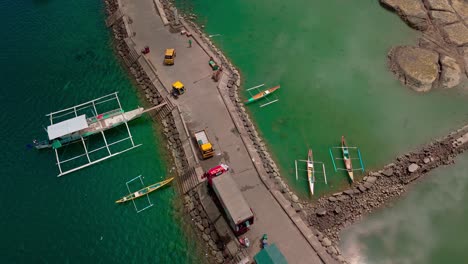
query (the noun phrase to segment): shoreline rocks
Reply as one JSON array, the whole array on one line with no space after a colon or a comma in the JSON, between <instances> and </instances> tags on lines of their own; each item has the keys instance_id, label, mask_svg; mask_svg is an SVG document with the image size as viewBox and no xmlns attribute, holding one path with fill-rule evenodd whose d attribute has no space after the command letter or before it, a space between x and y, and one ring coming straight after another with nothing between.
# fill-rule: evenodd
<instances>
[{"instance_id":1,"label":"shoreline rocks","mask_svg":"<svg viewBox=\"0 0 468 264\"><path fill-rule=\"evenodd\" d=\"M388 54L389 68L403 84L418 92L427 92L435 88L452 88L467 80L468 72L468 61L465 50L468 43L468 27L466 21L468 17L468 2L461 0L380 0L381 5L396 13L411 27L424 33L419 39L419 47L399 46L392 48Z\"/></svg>"},{"instance_id":2,"label":"shoreline rocks","mask_svg":"<svg viewBox=\"0 0 468 264\"><path fill-rule=\"evenodd\" d=\"M453 163L454 157L468 149L468 125L441 139L437 140L423 147L417 151L408 153L397 157L395 161L376 172L369 172L360 182L356 182L348 189L340 193L335 194L328 197L322 197L314 204L310 204L305 208L309 225L318 229L318 233L331 239L333 245L338 245L340 231L356 222L373 211L384 206L405 193L407 185L421 177L437 167Z\"/></svg>"}]
</instances>

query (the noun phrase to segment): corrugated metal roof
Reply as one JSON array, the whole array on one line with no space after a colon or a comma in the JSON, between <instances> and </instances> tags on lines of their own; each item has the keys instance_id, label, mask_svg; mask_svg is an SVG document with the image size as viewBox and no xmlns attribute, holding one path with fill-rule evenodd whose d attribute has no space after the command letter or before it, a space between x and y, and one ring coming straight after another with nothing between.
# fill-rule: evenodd
<instances>
[{"instance_id":1,"label":"corrugated metal roof","mask_svg":"<svg viewBox=\"0 0 468 264\"><path fill-rule=\"evenodd\" d=\"M84 129L88 127L88 124L86 120L86 116L84 115L80 115L80 116L63 121L52 125L48 126L47 130L48 134L49 140L52 140L65 135Z\"/></svg>"}]
</instances>

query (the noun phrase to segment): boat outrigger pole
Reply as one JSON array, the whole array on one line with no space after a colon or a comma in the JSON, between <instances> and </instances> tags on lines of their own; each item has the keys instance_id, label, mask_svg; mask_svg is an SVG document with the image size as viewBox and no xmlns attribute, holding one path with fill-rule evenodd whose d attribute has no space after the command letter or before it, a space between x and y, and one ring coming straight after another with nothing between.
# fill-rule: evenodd
<instances>
[{"instance_id":1,"label":"boat outrigger pole","mask_svg":"<svg viewBox=\"0 0 468 264\"><path fill-rule=\"evenodd\" d=\"M140 107L127 112L123 111L117 92L111 94L55 112L46 115L50 120L50 124L47 128L48 139L41 141L33 140L33 146L37 149L50 148L54 149L57 165L59 169L59 177L92 165L141 146L141 144L135 144L129 127L128 122L139 117L144 113L158 109L168 104L165 102L147 109ZM81 141L84 153L62 160L59 151L63 146L70 145ZM123 124L125 125L128 136L110 143L104 132ZM86 144L85 139L95 134L101 134L104 145L94 149L92 149ZM110 147L127 141L132 145L118 151L112 151ZM80 162L77 166L65 168L63 166L67 163L85 157L85 162ZM100 157L95 159L90 155L104 149L107 155L97 155ZM111 106L113 110L98 112L98 106L107 109ZM113 103L118 105L116 106L109 105Z\"/></svg>"}]
</instances>

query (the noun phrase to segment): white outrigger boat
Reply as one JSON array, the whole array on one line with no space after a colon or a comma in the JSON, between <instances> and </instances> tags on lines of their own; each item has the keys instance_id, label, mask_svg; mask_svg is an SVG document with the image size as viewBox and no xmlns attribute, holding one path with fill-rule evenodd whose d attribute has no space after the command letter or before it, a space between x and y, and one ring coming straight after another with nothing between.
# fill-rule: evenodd
<instances>
[{"instance_id":1,"label":"white outrigger boat","mask_svg":"<svg viewBox=\"0 0 468 264\"><path fill-rule=\"evenodd\" d=\"M314 186L316 181L315 174L318 173L323 173L324 177L325 184L327 184L327 180L326 175L325 166L323 162L318 162L313 160L313 155L312 148L311 150L309 147L307 160L295 160L296 181L297 180L299 179L298 174L298 170L297 161L306 163L307 179L309 186L309 188L311 195L314 195ZM315 163L323 165L322 166L322 171L316 171L314 165Z\"/></svg>"},{"instance_id":2,"label":"white outrigger boat","mask_svg":"<svg viewBox=\"0 0 468 264\"><path fill-rule=\"evenodd\" d=\"M166 105L166 102L145 110L142 106L127 112L122 109L117 93L113 93L63 110L48 114L51 123L47 128L48 139L41 141L33 140L33 146L37 149L51 148L55 151L57 163L60 173L58 176L62 176L80 169L86 167L140 146L141 144L135 145L127 122L139 117L144 113L154 110ZM84 154L78 155L61 162L58 151L61 147L77 142L82 142L84 150ZM103 131L105 131L123 124L125 124L129 136L115 142L109 143ZM103 136L104 146L98 148L90 151L85 143L85 138L99 133ZM61 164L86 156L87 162L74 168L66 170L62 170ZM131 147L125 149L117 152L112 152L109 147L127 140L131 141ZM115 109L99 113L97 107L102 104L106 103L116 101L119 106ZM106 149L108 155L95 160L90 158L90 154L102 149ZM90 116L86 114L92 112Z\"/></svg>"}]
</instances>

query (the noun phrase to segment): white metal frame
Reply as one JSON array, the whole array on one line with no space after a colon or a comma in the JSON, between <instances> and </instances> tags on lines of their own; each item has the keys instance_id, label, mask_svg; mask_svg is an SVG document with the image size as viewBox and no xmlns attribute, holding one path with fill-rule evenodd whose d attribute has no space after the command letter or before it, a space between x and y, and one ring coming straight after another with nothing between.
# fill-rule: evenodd
<instances>
[{"instance_id":1,"label":"white metal frame","mask_svg":"<svg viewBox=\"0 0 468 264\"><path fill-rule=\"evenodd\" d=\"M117 92L111 94L97 98L87 102L68 108L45 115L48 116L52 126L54 123L54 119L73 114L75 117L78 116L78 111L91 107L94 109L94 115L98 116L96 105L115 100L117 101L118 105L117 111L121 111L121 114L124 118L124 123L127 129L128 137L116 141L109 144L103 130L101 132L105 145L105 146L89 151L83 137L79 136L83 145L84 153L63 161L61 161L57 149L54 149L58 168L60 173L57 177L59 177L76 171L100 162L138 147L143 144L135 144L126 119L122 111L122 107ZM88 162L83 165L67 170L63 171L61 165L70 161L74 160L83 156L87 157ZM129 139L132 145L132 146L121 151L112 153L109 147L110 146L120 143ZM102 149L107 148L108 155L96 160L91 160L89 154Z\"/></svg>"},{"instance_id":2,"label":"white metal frame","mask_svg":"<svg viewBox=\"0 0 468 264\"><path fill-rule=\"evenodd\" d=\"M323 174L324 176L324 180L326 185L327 184L327 180L325 166L323 162L316 161L312 161L313 164L321 164L322 166L322 171L317 171L315 170L315 166L313 167L313 171L314 175L316 173ZM307 170L303 169L298 169L298 162L303 162L307 164L310 161L304 160L295 160L295 164L296 180L299 180L298 175L298 171L302 171L307 172ZM318 182L315 179L314 183Z\"/></svg>"},{"instance_id":3,"label":"white metal frame","mask_svg":"<svg viewBox=\"0 0 468 264\"><path fill-rule=\"evenodd\" d=\"M352 171L360 171L364 172L365 170L361 154L359 148L355 147L332 147L328 149L332 160L335 171L336 172L339 170L345 171L349 171L345 168L341 168L336 166L335 160L345 160L341 157L335 157L333 154L332 148L333 149L340 149L347 148L348 150L351 149L355 149L357 150L358 158L352 158L350 154L349 153L351 162L352 164L352 160L359 160L361 166L358 168L354 168L354 165Z\"/></svg>"},{"instance_id":4,"label":"white metal frame","mask_svg":"<svg viewBox=\"0 0 468 264\"><path fill-rule=\"evenodd\" d=\"M149 203L149 205L148 205L142 209L138 209L138 208L136 205L135 200L132 200L132 202L137 213L139 213L153 206L153 204L150 199L148 193L145 194ZM140 179L141 185L142 183L143 188L146 187L142 179L141 175L139 175L131 180L126 182L126 185L130 195L133 192L130 190L129 183L130 183L138 179Z\"/></svg>"},{"instance_id":5,"label":"white metal frame","mask_svg":"<svg viewBox=\"0 0 468 264\"><path fill-rule=\"evenodd\" d=\"M265 83L249 88L245 90L248 91L251 97L256 94L260 93L261 91L258 89L260 88L266 85L265 84ZM260 106L261 108L268 105L272 104L279 101L279 99L275 93L274 95L270 95L270 97L274 96L276 98L273 100L271 100L267 97L262 98L264 99L269 102L268 103L262 104ZM256 88L257 92L258 93L253 94L252 95L251 90L255 90Z\"/></svg>"}]
</instances>

